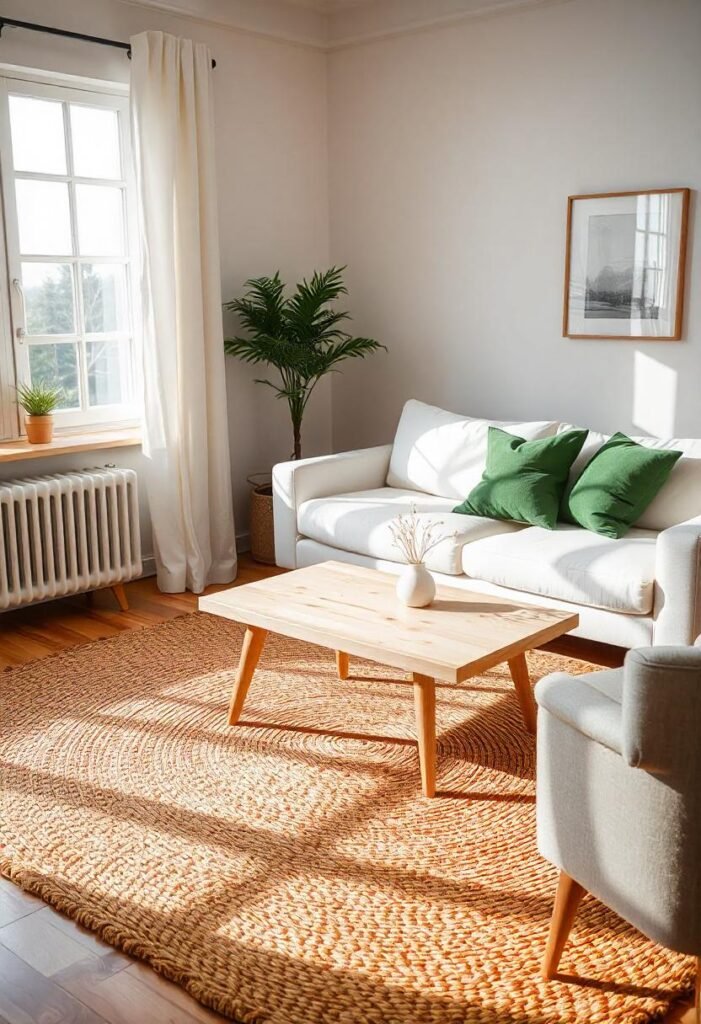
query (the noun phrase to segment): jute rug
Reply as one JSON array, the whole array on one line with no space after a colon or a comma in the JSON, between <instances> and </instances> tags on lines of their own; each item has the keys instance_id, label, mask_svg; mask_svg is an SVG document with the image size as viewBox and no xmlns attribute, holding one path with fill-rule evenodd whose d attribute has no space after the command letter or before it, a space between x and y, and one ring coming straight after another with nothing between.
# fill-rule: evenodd
<instances>
[{"instance_id":1,"label":"jute rug","mask_svg":"<svg viewBox=\"0 0 701 1024\"><path fill-rule=\"evenodd\" d=\"M0 676L2 724L0 755L3 789L3 873L127 952L144 959L207 1005L241 1021L277 1024L612 1024L651 1021L690 986L692 962L653 945L592 899L586 900L562 963L563 979L549 984L537 977L555 890L556 873L536 853L534 821L534 740L524 732L508 672L490 671L468 689L441 688L438 707L440 795L431 801L421 798L411 688L394 670L352 661L353 679L337 681L333 653L271 636L238 727L227 728L225 712L241 637L240 627L205 615L193 615L42 660ZM535 677L562 666L581 672L589 667L547 654L529 659Z\"/></svg>"}]
</instances>

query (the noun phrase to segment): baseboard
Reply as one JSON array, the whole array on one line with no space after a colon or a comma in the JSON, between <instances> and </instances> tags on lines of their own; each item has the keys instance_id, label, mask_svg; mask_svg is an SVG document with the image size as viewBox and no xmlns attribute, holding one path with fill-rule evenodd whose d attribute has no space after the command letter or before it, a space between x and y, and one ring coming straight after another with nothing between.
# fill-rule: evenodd
<instances>
[{"instance_id":1,"label":"baseboard","mask_svg":"<svg viewBox=\"0 0 701 1024\"><path fill-rule=\"evenodd\" d=\"M156 575L156 570L155 557L151 554L146 556L142 556L142 572L141 576L142 578Z\"/></svg>"},{"instance_id":2,"label":"baseboard","mask_svg":"<svg viewBox=\"0 0 701 1024\"><path fill-rule=\"evenodd\" d=\"M142 556L142 578L148 577L156 575L155 555L151 555ZM248 532L237 534L236 539L236 548L238 553L244 553L250 551L250 536Z\"/></svg>"}]
</instances>

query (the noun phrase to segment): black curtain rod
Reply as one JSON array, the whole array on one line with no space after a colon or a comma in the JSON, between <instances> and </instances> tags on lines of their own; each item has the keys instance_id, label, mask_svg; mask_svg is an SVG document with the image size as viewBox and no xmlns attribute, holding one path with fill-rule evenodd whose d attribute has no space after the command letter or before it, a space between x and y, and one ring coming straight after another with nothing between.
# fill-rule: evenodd
<instances>
[{"instance_id":1,"label":"black curtain rod","mask_svg":"<svg viewBox=\"0 0 701 1024\"><path fill-rule=\"evenodd\" d=\"M126 51L127 57L131 59L131 44L124 42L52 27L5 17L0 14L0 36L3 29L8 26L65 37L121 49ZM212 68L216 68L216 61L212 58Z\"/></svg>"}]
</instances>

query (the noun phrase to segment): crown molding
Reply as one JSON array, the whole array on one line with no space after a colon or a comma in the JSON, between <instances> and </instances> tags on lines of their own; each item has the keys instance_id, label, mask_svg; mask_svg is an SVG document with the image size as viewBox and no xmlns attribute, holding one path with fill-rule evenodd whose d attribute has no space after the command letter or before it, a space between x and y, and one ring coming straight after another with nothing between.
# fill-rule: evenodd
<instances>
[{"instance_id":1,"label":"crown molding","mask_svg":"<svg viewBox=\"0 0 701 1024\"><path fill-rule=\"evenodd\" d=\"M477 2L470 0L445 5L455 9L436 13L433 3L434 13L420 14L420 7L428 9L429 3L415 4L417 12L407 20L401 20L396 13L396 6L389 0L374 5L365 4L347 11L340 11L330 19L329 38L326 48L330 52L368 44L377 41L446 28L465 21L486 19L518 13L527 9L559 6L574 0L492 0ZM366 16L361 20L361 9Z\"/></svg>"},{"instance_id":2,"label":"crown molding","mask_svg":"<svg viewBox=\"0 0 701 1024\"><path fill-rule=\"evenodd\" d=\"M327 17L312 4L291 2L283 0L237 0L235 10L231 10L232 4L222 0L187 0L183 3L172 0L116 0L119 4L147 11L152 11L215 28L266 39L286 44L325 51L327 47Z\"/></svg>"},{"instance_id":3,"label":"crown molding","mask_svg":"<svg viewBox=\"0 0 701 1024\"><path fill-rule=\"evenodd\" d=\"M574 0L409 0L401 6L396 0L310 0L115 0L120 4L153 11L217 28L269 39L282 43L332 52L381 40L443 28L465 21L518 13L526 9L557 6Z\"/></svg>"},{"instance_id":4,"label":"crown molding","mask_svg":"<svg viewBox=\"0 0 701 1024\"><path fill-rule=\"evenodd\" d=\"M298 7L308 8L326 14L330 14L339 9L348 7L361 5L369 1L367 0L282 0L282 2Z\"/></svg>"}]
</instances>

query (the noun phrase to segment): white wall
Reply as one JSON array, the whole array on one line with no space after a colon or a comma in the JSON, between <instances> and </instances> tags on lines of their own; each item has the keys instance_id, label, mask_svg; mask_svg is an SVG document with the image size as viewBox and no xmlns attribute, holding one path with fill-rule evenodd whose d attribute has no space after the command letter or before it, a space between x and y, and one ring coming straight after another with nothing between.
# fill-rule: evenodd
<instances>
[{"instance_id":1,"label":"white wall","mask_svg":"<svg viewBox=\"0 0 701 1024\"><path fill-rule=\"evenodd\" d=\"M218 62L214 75L218 137L217 152L223 299L241 294L243 280L279 269L290 281L328 264L328 212L326 116L326 55L318 49L277 41L191 19L178 18L115 0L75 0L70 4L57 4L51 0L3 0L3 15L122 40L144 29L159 29L207 42ZM285 408L265 387L251 383L258 374L229 358L227 368L233 484L238 534L247 530L247 476L289 456L292 444ZM0 62L118 81L128 81L129 63L124 52L6 27L0 41ZM3 466L0 476L30 475L67 466L115 463L140 467L141 455L121 449L42 462L14 463ZM303 440L305 451L311 455L331 449L330 384L311 400ZM150 531L144 514L144 548L150 552Z\"/></svg>"},{"instance_id":2,"label":"white wall","mask_svg":"<svg viewBox=\"0 0 701 1024\"><path fill-rule=\"evenodd\" d=\"M701 205L693 196L685 340L677 343L566 340L561 337L566 201L568 194L674 186L701 187L701 3L697 0L570 0L347 48L329 56L331 259L346 263L356 327L386 343L391 352L350 368L333 383L334 446L336 450L390 439L403 401L410 396L476 415L567 419L600 429L701 436Z\"/></svg>"},{"instance_id":3,"label":"white wall","mask_svg":"<svg viewBox=\"0 0 701 1024\"><path fill-rule=\"evenodd\" d=\"M333 448L379 442L390 437L403 401L413 395L457 410L501 417L553 416L607 429L701 435L701 381L700 205L694 195L685 339L682 343L571 341L560 336L566 197L572 193L680 185L701 188L701 2L697 0L565 0L335 50L290 44L117 0L3 0L3 14L122 39L150 27L204 40L215 54L223 298L239 295L244 278L279 269L290 280L330 262L347 263L354 328L386 342L390 351L347 366L333 380ZM285 406L252 380L257 373L229 359L227 373L237 531L246 531L246 476L288 456L291 446ZM126 82L130 65L121 52L6 28L0 41L0 61ZM327 384L312 400L304 432L305 454L330 450L332 435L331 387ZM124 449L50 461L4 465L1 477L111 461L139 468L141 455ZM262 30L274 28L268 9ZM144 516L145 550L149 548L148 524Z\"/></svg>"}]
</instances>

